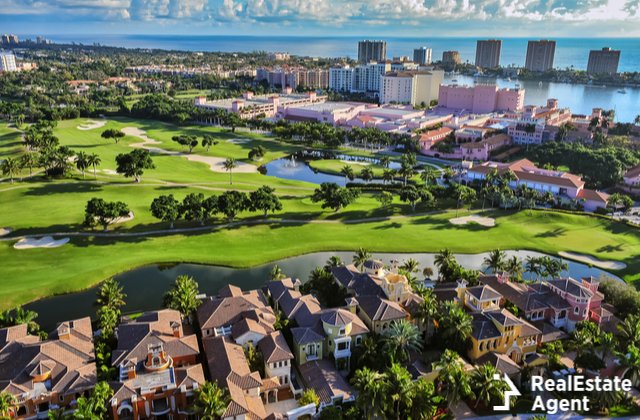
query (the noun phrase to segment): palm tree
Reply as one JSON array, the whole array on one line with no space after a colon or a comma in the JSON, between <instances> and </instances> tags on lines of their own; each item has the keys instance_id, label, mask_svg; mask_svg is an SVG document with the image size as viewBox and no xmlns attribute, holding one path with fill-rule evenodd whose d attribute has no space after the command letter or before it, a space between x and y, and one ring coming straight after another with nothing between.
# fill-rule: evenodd
<instances>
[{"instance_id":1,"label":"palm tree","mask_svg":"<svg viewBox=\"0 0 640 420\"><path fill-rule=\"evenodd\" d=\"M471 374L470 382L471 388L476 400L474 408L476 408L481 402L486 407L490 407L494 404L502 400L506 388L506 383L502 380L496 380L494 375L502 376L496 367L488 363L475 368L477 369Z\"/></svg>"},{"instance_id":2,"label":"palm tree","mask_svg":"<svg viewBox=\"0 0 640 420\"><path fill-rule=\"evenodd\" d=\"M515 255L508 259L505 263L504 268L508 273L510 277L516 281L521 281L524 270L523 264L521 259Z\"/></svg>"},{"instance_id":3,"label":"palm tree","mask_svg":"<svg viewBox=\"0 0 640 420\"><path fill-rule=\"evenodd\" d=\"M38 313L34 311L30 310L26 310L22 307L18 307L12 311L11 320L12 325L16 325L27 324L28 329L29 333L33 334L37 334L40 330L39 324L34 320L38 318Z\"/></svg>"},{"instance_id":4,"label":"palm tree","mask_svg":"<svg viewBox=\"0 0 640 420\"><path fill-rule=\"evenodd\" d=\"M551 371L555 369L561 365L561 359L565 352L563 343L561 340L557 340L546 343L540 350L540 354L541 353L547 357L549 362L549 368Z\"/></svg>"},{"instance_id":5,"label":"palm tree","mask_svg":"<svg viewBox=\"0 0 640 420\"><path fill-rule=\"evenodd\" d=\"M77 169L81 171L84 180L85 176L85 170L90 166L88 162L87 155L87 154L83 152L79 152L76 154L75 161Z\"/></svg>"},{"instance_id":6,"label":"palm tree","mask_svg":"<svg viewBox=\"0 0 640 420\"><path fill-rule=\"evenodd\" d=\"M229 172L230 178L230 185L232 185L232 173L233 169L237 167L238 165L235 159L233 158L227 158L223 164L224 169Z\"/></svg>"},{"instance_id":7,"label":"palm tree","mask_svg":"<svg viewBox=\"0 0 640 420\"><path fill-rule=\"evenodd\" d=\"M414 389L412 385L412 379L407 369L398 363L392 363L391 367L386 371L387 383L386 391L385 395L389 398L392 408L391 413L395 414L397 419L406 418L406 411L411 405L414 396L413 393Z\"/></svg>"},{"instance_id":8,"label":"palm tree","mask_svg":"<svg viewBox=\"0 0 640 420\"><path fill-rule=\"evenodd\" d=\"M395 172L393 169L384 169L383 172L382 178L384 183L391 182L394 180Z\"/></svg>"},{"instance_id":9,"label":"palm tree","mask_svg":"<svg viewBox=\"0 0 640 420\"><path fill-rule=\"evenodd\" d=\"M440 171L437 170L429 167L426 167L420 174L420 176L421 180L425 182L425 185L428 185L434 183L440 175Z\"/></svg>"},{"instance_id":10,"label":"palm tree","mask_svg":"<svg viewBox=\"0 0 640 420\"><path fill-rule=\"evenodd\" d=\"M101 159L98 154L92 153L87 155L87 162L89 166L93 167L94 179L97 179L96 171L96 167L100 165L101 163Z\"/></svg>"},{"instance_id":11,"label":"palm tree","mask_svg":"<svg viewBox=\"0 0 640 420\"><path fill-rule=\"evenodd\" d=\"M371 259L371 254L365 249L361 247L356 252L354 255L352 260L353 264L361 270L362 270L365 262Z\"/></svg>"},{"instance_id":12,"label":"palm tree","mask_svg":"<svg viewBox=\"0 0 640 420\"><path fill-rule=\"evenodd\" d=\"M384 156L379 159L379 164L384 168L389 168L390 162L390 157L386 156Z\"/></svg>"},{"instance_id":13,"label":"palm tree","mask_svg":"<svg viewBox=\"0 0 640 420\"><path fill-rule=\"evenodd\" d=\"M281 268L276 264L277 265L274 265L270 271L270 279L273 281L278 281L283 279L287 277L286 276L283 272Z\"/></svg>"},{"instance_id":14,"label":"palm tree","mask_svg":"<svg viewBox=\"0 0 640 420\"><path fill-rule=\"evenodd\" d=\"M393 322L389 328L384 332L383 338L385 351L391 356L393 361L394 360L403 362L409 359L409 351L419 351L422 349L422 345L420 333L416 326L405 320L400 320L402 321Z\"/></svg>"},{"instance_id":15,"label":"palm tree","mask_svg":"<svg viewBox=\"0 0 640 420\"><path fill-rule=\"evenodd\" d=\"M226 390L219 387L216 382L206 382L196 390L195 400L194 405L195 411L199 414L201 419L206 420L217 420L223 415L229 404L230 399Z\"/></svg>"},{"instance_id":16,"label":"palm tree","mask_svg":"<svg viewBox=\"0 0 640 420\"><path fill-rule=\"evenodd\" d=\"M446 273L453 266L457 264L455 257L452 252L448 249L444 249L437 254L434 259L434 265L438 268L439 274L439 279L442 280L443 278L443 273Z\"/></svg>"},{"instance_id":17,"label":"palm tree","mask_svg":"<svg viewBox=\"0 0 640 420\"><path fill-rule=\"evenodd\" d=\"M495 274L500 271L504 270L506 261L505 262L506 257L506 253L499 249L495 249L490 252L488 256L484 258L483 265L485 266Z\"/></svg>"},{"instance_id":18,"label":"palm tree","mask_svg":"<svg viewBox=\"0 0 640 420\"><path fill-rule=\"evenodd\" d=\"M434 274L433 269L432 267L425 267L422 271L423 276L426 278L431 278L433 275Z\"/></svg>"},{"instance_id":19,"label":"palm tree","mask_svg":"<svg viewBox=\"0 0 640 420\"><path fill-rule=\"evenodd\" d=\"M192 277L185 275L181 275L177 277L173 286L170 290L165 293L164 300L164 305L165 307L179 311L187 322L191 320L191 315L199 305L200 301L197 296L199 295L198 284Z\"/></svg>"},{"instance_id":20,"label":"palm tree","mask_svg":"<svg viewBox=\"0 0 640 420\"><path fill-rule=\"evenodd\" d=\"M360 178L367 182L371 181L374 177L374 174L372 169L368 167L364 167L360 172Z\"/></svg>"},{"instance_id":21,"label":"palm tree","mask_svg":"<svg viewBox=\"0 0 640 420\"><path fill-rule=\"evenodd\" d=\"M535 274L536 278L536 281L538 281L540 276L542 273L542 269L540 257L530 256L529 255L526 259L525 270L531 274Z\"/></svg>"},{"instance_id":22,"label":"palm tree","mask_svg":"<svg viewBox=\"0 0 640 420\"><path fill-rule=\"evenodd\" d=\"M410 259L405 260L401 266L399 267L409 273L416 273L418 272L418 268L420 264L418 261L412 258L408 258Z\"/></svg>"},{"instance_id":23,"label":"palm tree","mask_svg":"<svg viewBox=\"0 0 640 420\"><path fill-rule=\"evenodd\" d=\"M325 264L325 268L329 269L334 267L338 267L343 265L343 263L340 257L338 256L331 256L326 262Z\"/></svg>"},{"instance_id":24,"label":"palm tree","mask_svg":"<svg viewBox=\"0 0 640 420\"><path fill-rule=\"evenodd\" d=\"M114 309L118 310L125 305L125 299L127 295L123 292L123 288L117 281L112 278L105 280L97 293L96 304L100 306L108 306Z\"/></svg>"},{"instance_id":25,"label":"palm tree","mask_svg":"<svg viewBox=\"0 0 640 420\"><path fill-rule=\"evenodd\" d=\"M355 178L355 174L353 168L349 165L345 165L341 168L340 172L345 178L345 182L347 182L354 179Z\"/></svg>"},{"instance_id":26,"label":"palm tree","mask_svg":"<svg viewBox=\"0 0 640 420\"><path fill-rule=\"evenodd\" d=\"M472 318L460 305L452 301L446 301L442 304L438 316L437 323L438 342L442 345L446 345L450 348L463 352L466 351L469 338L473 329Z\"/></svg>"},{"instance_id":27,"label":"palm tree","mask_svg":"<svg viewBox=\"0 0 640 420\"><path fill-rule=\"evenodd\" d=\"M432 289L428 289L424 288L421 292L420 295L423 299L418 306L417 313L416 311L415 318L419 323L427 328L428 333L433 333L428 329L433 326L433 322L438 312L439 308L437 299Z\"/></svg>"},{"instance_id":28,"label":"palm tree","mask_svg":"<svg viewBox=\"0 0 640 420\"><path fill-rule=\"evenodd\" d=\"M630 314L621 322L617 326L617 328L620 332L620 343L626 345L630 343L639 346L640 344L640 315Z\"/></svg>"},{"instance_id":29,"label":"palm tree","mask_svg":"<svg viewBox=\"0 0 640 420\"><path fill-rule=\"evenodd\" d=\"M384 417L384 404L385 390L387 386L386 377L384 374L372 370L367 367L363 367L355 372L351 382L354 387L358 392L357 403L363 412L366 419L379 418Z\"/></svg>"},{"instance_id":30,"label":"palm tree","mask_svg":"<svg viewBox=\"0 0 640 420\"><path fill-rule=\"evenodd\" d=\"M16 399L15 396L3 390L0 394L0 417L5 418L10 418L14 407L16 403Z\"/></svg>"},{"instance_id":31,"label":"palm tree","mask_svg":"<svg viewBox=\"0 0 640 420\"><path fill-rule=\"evenodd\" d=\"M382 365L380 355L380 350L377 339L372 336L366 336L362 341L361 345L358 349L357 364L362 367L367 366L373 367L377 366Z\"/></svg>"},{"instance_id":32,"label":"palm tree","mask_svg":"<svg viewBox=\"0 0 640 420\"><path fill-rule=\"evenodd\" d=\"M634 124L636 125L640 125L640 115L637 115L634 119Z\"/></svg>"},{"instance_id":33,"label":"palm tree","mask_svg":"<svg viewBox=\"0 0 640 420\"><path fill-rule=\"evenodd\" d=\"M31 152L28 152L21 156L20 161L20 166L23 168L29 168L29 174L31 177L33 168L34 167L36 166L38 162L38 158L36 154Z\"/></svg>"},{"instance_id":34,"label":"palm tree","mask_svg":"<svg viewBox=\"0 0 640 420\"><path fill-rule=\"evenodd\" d=\"M442 400L442 398L435 393L435 387L433 382L430 382L423 378L421 378L414 382L413 383L413 396L414 396L411 407L411 419L418 420L424 420L433 419Z\"/></svg>"},{"instance_id":35,"label":"palm tree","mask_svg":"<svg viewBox=\"0 0 640 420\"><path fill-rule=\"evenodd\" d=\"M443 396L447 403L447 407L451 407L462 398L472 395L469 378L464 369L464 366L458 354L452 350L448 349L443 352L438 362L434 363L434 369L438 371L437 388L438 392Z\"/></svg>"},{"instance_id":36,"label":"palm tree","mask_svg":"<svg viewBox=\"0 0 640 420\"><path fill-rule=\"evenodd\" d=\"M621 352L617 354L619 358L621 364L625 369L623 377L631 380L635 387L640 383L640 348L634 344L630 344L627 348L626 352Z\"/></svg>"},{"instance_id":37,"label":"palm tree","mask_svg":"<svg viewBox=\"0 0 640 420\"><path fill-rule=\"evenodd\" d=\"M19 173L20 168L20 164L15 158L7 157L0 165L0 171L4 175L9 177L12 184L15 176Z\"/></svg>"}]
</instances>

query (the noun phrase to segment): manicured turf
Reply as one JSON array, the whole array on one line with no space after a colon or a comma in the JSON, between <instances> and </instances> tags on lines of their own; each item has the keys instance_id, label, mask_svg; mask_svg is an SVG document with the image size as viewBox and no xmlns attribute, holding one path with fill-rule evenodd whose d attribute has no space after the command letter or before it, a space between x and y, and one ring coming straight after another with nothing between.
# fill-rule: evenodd
<instances>
[{"instance_id":1,"label":"manicured turf","mask_svg":"<svg viewBox=\"0 0 640 420\"><path fill-rule=\"evenodd\" d=\"M373 251L386 252L434 252L447 247L456 252L475 253L499 247L503 249L530 249L550 253L566 250L591 254L603 259L622 260L630 266L619 274L631 281L640 280L640 233L623 225L599 219L573 215L541 212L496 215L498 225L494 228L485 228L475 225L455 227L448 222L452 211L436 215L371 223L351 224L335 223L239 227L206 233L116 239L73 238L70 244L53 249L14 250L11 242L0 242L0 260L3 261L0 294L0 307L8 307L54 293L61 293L85 288L117 273L145 264L157 262L196 262L245 267L303 253L318 251L341 250L348 251L363 246Z\"/></svg>"},{"instance_id":2,"label":"manicured turf","mask_svg":"<svg viewBox=\"0 0 640 420\"><path fill-rule=\"evenodd\" d=\"M369 164L362 162L350 162L334 159L323 159L321 160L314 160L309 162L309 164L312 168L321 172L338 175L342 175L341 172L342 168L346 166L350 166L358 178L363 168L370 168L373 172L375 178L381 178L385 168L380 165L373 164Z\"/></svg>"},{"instance_id":3,"label":"manicured turf","mask_svg":"<svg viewBox=\"0 0 640 420\"><path fill-rule=\"evenodd\" d=\"M509 214L496 213L498 227L454 226L447 222L454 212L365 223L346 223L365 218L412 213L397 200L387 209L380 209L373 195L363 194L353 205L338 213L321 210L320 205L311 202L309 195L316 185L264 176L257 174L234 174L233 188L248 191L265 184L273 185L283 201L284 210L270 217L275 219L300 220L300 224L278 224L220 228L212 232L129 238L72 238L71 243L56 249L15 250L11 241L0 241L0 308L6 308L54 293L62 293L85 288L119 272L154 262L200 262L245 267L307 252L337 250L351 251L361 246L380 252L434 252L446 247L458 252L476 253L499 247L503 249L528 249L551 253L567 250L625 262L629 267L618 274L630 281L640 280L640 232L621 224L584 216L542 212ZM13 227L18 235L82 230L84 204L92 197L126 201L135 213L135 219L112 230L138 232L167 228L150 215L149 204L157 195L173 193L179 200L190 192L216 193L229 188L227 173L213 173L206 165L173 156L153 156L157 169L145 172L141 184L106 172L100 172L96 182L88 172L85 182L79 173L68 179L51 181L39 178L13 184L0 183L0 227ZM209 127L179 127L157 122L119 119L102 128L86 131L76 129L86 120L62 121L55 130L60 141L74 149L100 154L103 162L99 169L114 170L116 154L132 150L128 145L141 140L127 136L118 144L101 138L100 133L106 128L139 127L168 150L180 150L180 146L171 141L171 136L182 133L212 133L221 141L208 152L199 147L193 153L244 159L252 146L260 144L269 149L265 161L291 153L295 148L254 134L242 133L233 134ZM0 158L20 155L19 133L0 125ZM239 220L260 218L256 214L242 213ZM239 138L249 140L241 143L224 141ZM177 227L195 226L181 221ZM326 220L320 223L304 223L316 219Z\"/></svg>"}]
</instances>

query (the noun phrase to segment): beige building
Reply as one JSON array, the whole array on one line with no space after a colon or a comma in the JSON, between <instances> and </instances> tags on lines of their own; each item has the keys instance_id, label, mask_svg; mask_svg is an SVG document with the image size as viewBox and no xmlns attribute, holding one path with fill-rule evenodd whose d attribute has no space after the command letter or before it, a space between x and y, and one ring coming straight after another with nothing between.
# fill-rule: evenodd
<instances>
[{"instance_id":1,"label":"beige building","mask_svg":"<svg viewBox=\"0 0 640 420\"><path fill-rule=\"evenodd\" d=\"M414 71L392 72L388 73L382 77L380 100L381 104L394 103L410 104L414 106L424 104L429 105L430 102L438 99L439 87L444 78L444 70L432 70L430 71Z\"/></svg>"}]
</instances>

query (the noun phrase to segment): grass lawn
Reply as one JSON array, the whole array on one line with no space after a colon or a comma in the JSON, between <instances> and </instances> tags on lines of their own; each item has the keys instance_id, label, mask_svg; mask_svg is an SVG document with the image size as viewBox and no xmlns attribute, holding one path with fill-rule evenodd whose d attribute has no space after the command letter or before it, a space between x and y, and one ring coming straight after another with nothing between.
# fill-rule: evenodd
<instances>
[{"instance_id":1,"label":"grass lawn","mask_svg":"<svg viewBox=\"0 0 640 420\"><path fill-rule=\"evenodd\" d=\"M285 223L212 229L195 233L111 238L73 237L69 244L53 249L14 250L12 241L0 241L0 308L8 308L51 294L68 292L85 288L115 274L144 264L170 262L196 262L245 267L303 253L336 250L351 251L361 246L380 252L433 252L445 248L458 252L476 253L493 249L530 249L553 254L563 250L594 255L600 259L625 261L629 268L617 273L628 281L640 281L640 231L618 223L584 216L543 212L497 213L497 228L484 228L477 225L453 226L447 221L455 213L444 211L427 216L401 217L383 221L356 222L361 219L412 214L407 205L399 202L397 197L391 206L381 209L373 194L362 194L355 203L339 213L323 210L308 198L316 184L275 178L255 173L233 173L233 188L249 192L265 184L273 186L283 202L283 210L269 217ZM168 228L150 215L149 206L154 197L164 194L174 194L179 200L192 191L209 195L229 189L229 174L212 172L207 165L176 156L154 155L156 169L146 171L140 184L113 173L116 154L132 151L130 144L141 140L126 135L118 144L99 136L105 128L139 127L160 144L155 146L170 150L180 150L180 146L170 139L176 134L213 134L220 142L207 151L198 146L193 153L219 157L232 157L256 165L247 159L247 153L255 145L261 144L268 150L264 162L292 153L298 147L280 143L254 133L231 133L217 128L197 126L178 127L160 122L119 118L108 121L105 127L83 131L76 128L87 119L61 121L55 130L61 144L70 146L73 150L97 153L103 159L96 179L89 170L84 181L78 172L65 179L51 180L38 176L16 183L0 182L0 227L12 227L15 235L81 231L85 203L92 197L125 201L136 215L132 221L109 228L118 232L141 232ZM0 159L24 153L18 132L0 123ZM338 171L345 163L337 161L316 161ZM260 219L260 214L246 212L239 215L238 220ZM176 227L195 226L190 222L178 222ZM363 166L351 161L352 166Z\"/></svg>"},{"instance_id":2,"label":"grass lawn","mask_svg":"<svg viewBox=\"0 0 640 420\"><path fill-rule=\"evenodd\" d=\"M345 166L350 166L353 170L357 178L364 167L372 169L375 178L382 178L384 167L380 165L362 162L348 162L336 159L322 159L320 160L315 160L309 161L309 165L314 169L325 173L337 175L342 175L340 171Z\"/></svg>"},{"instance_id":3,"label":"grass lawn","mask_svg":"<svg viewBox=\"0 0 640 420\"><path fill-rule=\"evenodd\" d=\"M497 227L485 228L477 225L455 226L447 222L454 212L444 212L434 215L366 223L313 223L260 225L218 229L211 232L128 238L72 238L70 243L59 248L49 249L15 250L9 241L0 242L0 258L3 262L0 279L0 307L7 308L44 296L82 289L120 272L149 263L190 262L217 264L238 267L247 267L289 256L318 251L350 251L362 246L374 252L436 252L444 248L463 253L478 253L499 247L503 249L531 249L552 254L566 250L590 254L603 259L622 260L628 265L627 269L616 273L631 282L640 280L640 232L621 224L600 219L567 214L541 212L526 213L493 213L497 220ZM349 207L340 217L351 217Z\"/></svg>"}]
</instances>

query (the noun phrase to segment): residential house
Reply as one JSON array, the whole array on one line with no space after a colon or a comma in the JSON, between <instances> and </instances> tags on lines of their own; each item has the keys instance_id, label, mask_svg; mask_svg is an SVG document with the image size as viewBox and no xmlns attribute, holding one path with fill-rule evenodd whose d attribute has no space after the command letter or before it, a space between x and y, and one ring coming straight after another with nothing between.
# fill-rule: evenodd
<instances>
[{"instance_id":1,"label":"residential house","mask_svg":"<svg viewBox=\"0 0 640 420\"><path fill-rule=\"evenodd\" d=\"M630 187L640 187L640 165L636 165L638 166L633 167L626 172L623 176L623 180L624 184Z\"/></svg>"},{"instance_id":2,"label":"residential house","mask_svg":"<svg viewBox=\"0 0 640 420\"><path fill-rule=\"evenodd\" d=\"M506 134L498 134L477 142L470 142L461 144L460 147L462 151L462 159L468 160L487 161L490 157L492 152L500 148L511 144L511 137Z\"/></svg>"},{"instance_id":3,"label":"residential house","mask_svg":"<svg viewBox=\"0 0 640 420\"><path fill-rule=\"evenodd\" d=\"M118 380L111 384L114 394L110 402L113 419L155 419L165 416L169 418L186 419L193 415L192 406L196 391L205 381L203 369L198 360L200 352L197 337L193 334L185 334L183 327L181 314L174 310L166 309L146 313L135 319L126 321L119 326L117 331L118 343L112 354L112 365L118 369Z\"/></svg>"},{"instance_id":4,"label":"residential house","mask_svg":"<svg viewBox=\"0 0 640 420\"><path fill-rule=\"evenodd\" d=\"M48 412L55 409L73 410L79 397L88 395L95 386L97 378L93 342L93 334L90 317L61 323L46 341L41 341L39 337L29 334L25 324L0 329L0 392L7 392L15 397L15 405L9 413L11 418L25 419L30 418L47 418Z\"/></svg>"}]
</instances>

